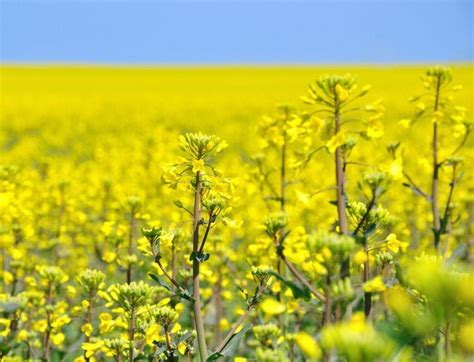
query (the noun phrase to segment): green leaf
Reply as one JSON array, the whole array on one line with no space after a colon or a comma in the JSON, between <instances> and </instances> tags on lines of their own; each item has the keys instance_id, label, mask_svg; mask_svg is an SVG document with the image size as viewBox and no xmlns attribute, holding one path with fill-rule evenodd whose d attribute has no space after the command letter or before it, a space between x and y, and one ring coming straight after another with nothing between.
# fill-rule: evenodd
<instances>
[{"instance_id":1,"label":"green leaf","mask_svg":"<svg viewBox=\"0 0 474 362\"><path fill-rule=\"evenodd\" d=\"M187 290L181 289L183 290L179 290L175 293L181 298L190 301L193 299L192 294Z\"/></svg>"},{"instance_id":2,"label":"green leaf","mask_svg":"<svg viewBox=\"0 0 474 362\"><path fill-rule=\"evenodd\" d=\"M246 326L240 331L232 335L232 336L224 347L221 351L217 351L213 353L208 357L206 361L210 362L211 361L215 361L223 357L227 357L231 358L237 354L240 344L245 334L252 326L251 324Z\"/></svg>"},{"instance_id":3,"label":"green leaf","mask_svg":"<svg viewBox=\"0 0 474 362\"><path fill-rule=\"evenodd\" d=\"M175 344L178 345L182 342L183 342L190 338L193 334L193 332L191 331L189 331L187 332L176 339Z\"/></svg>"},{"instance_id":4,"label":"green leaf","mask_svg":"<svg viewBox=\"0 0 474 362\"><path fill-rule=\"evenodd\" d=\"M201 263L208 260L210 258L210 254L209 253L201 252L195 252L193 251L190 256L189 260L192 261L192 260L196 260Z\"/></svg>"},{"instance_id":5,"label":"green leaf","mask_svg":"<svg viewBox=\"0 0 474 362\"><path fill-rule=\"evenodd\" d=\"M0 304L0 311L2 311L4 313L13 313L17 311L19 307L19 304L17 303L4 303Z\"/></svg>"},{"instance_id":6,"label":"green leaf","mask_svg":"<svg viewBox=\"0 0 474 362\"><path fill-rule=\"evenodd\" d=\"M286 285L292 292L294 297L298 299L303 298L301 299L308 300L311 298L311 292L308 287L304 286L305 285L300 285L292 281L286 279L282 276L276 272L272 271L268 272L278 279Z\"/></svg>"},{"instance_id":7,"label":"green leaf","mask_svg":"<svg viewBox=\"0 0 474 362\"><path fill-rule=\"evenodd\" d=\"M366 238L363 236L357 235L355 235L353 236L357 244L362 245L360 246L365 246L365 244Z\"/></svg>"},{"instance_id":8,"label":"green leaf","mask_svg":"<svg viewBox=\"0 0 474 362\"><path fill-rule=\"evenodd\" d=\"M364 233L364 237L367 238L373 234L376 230L376 224L374 223L370 224L369 224Z\"/></svg>"},{"instance_id":9,"label":"green leaf","mask_svg":"<svg viewBox=\"0 0 474 362\"><path fill-rule=\"evenodd\" d=\"M166 351L167 347L165 343L161 341L153 341L153 343L157 348L155 350L154 356L157 356Z\"/></svg>"},{"instance_id":10,"label":"green leaf","mask_svg":"<svg viewBox=\"0 0 474 362\"><path fill-rule=\"evenodd\" d=\"M149 272L149 277L156 282L161 286L165 288L170 291L173 289L167 284L163 282L159 279L157 275L150 273Z\"/></svg>"},{"instance_id":11,"label":"green leaf","mask_svg":"<svg viewBox=\"0 0 474 362\"><path fill-rule=\"evenodd\" d=\"M222 357L224 357L221 353L217 352L215 352L208 356L209 357L205 360L208 362L216 361L217 360Z\"/></svg>"}]
</instances>

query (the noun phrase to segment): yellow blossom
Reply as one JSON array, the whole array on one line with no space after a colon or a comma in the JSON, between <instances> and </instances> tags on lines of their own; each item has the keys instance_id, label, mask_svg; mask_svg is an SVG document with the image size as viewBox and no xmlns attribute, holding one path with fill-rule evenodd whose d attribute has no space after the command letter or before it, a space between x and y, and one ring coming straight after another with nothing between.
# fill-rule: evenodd
<instances>
[{"instance_id":1,"label":"yellow blossom","mask_svg":"<svg viewBox=\"0 0 474 362\"><path fill-rule=\"evenodd\" d=\"M353 258L353 262L355 265L359 265L364 264L367 260L367 255L365 251L363 250L358 250L355 254Z\"/></svg>"},{"instance_id":2,"label":"yellow blossom","mask_svg":"<svg viewBox=\"0 0 474 362\"><path fill-rule=\"evenodd\" d=\"M387 236L386 241L387 248L391 251L395 253L397 253L401 250L403 252L405 252L408 247L409 243L407 242L402 242L398 240L396 235L392 233Z\"/></svg>"},{"instance_id":3,"label":"yellow blossom","mask_svg":"<svg viewBox=\"0 0 474 362\"><path fill-rule=\"evenodd\" d=\"M160 336L160 332L161 328L158 324L152 324L146 331L145 337L147 345L153 345L153 342L159 340Z\"/></svg>"},{"instance_id":4,"label":"yellow blossom","mask_svg":"<svg viewBox=\"0 0 474 362\"><path fill-rule=\"evenodd\" d=\"M283 304L272 298L266 298L261 302L260 307L260 308L265 314L270 315L278 315L284 313L286 310L286 306Z\"/></svg>"},{"instance_id":5,"label":"yellow blossom","mask_svg":"<svg viewBox=\"0 0 474 362\"><path fill-rule=\"evenodd\" d=\"M412 121L410 120L412 119L403 119L399 121L398 124L400 126L403 128L407 128L410 127Z\"/></svg>"},{"instance_id":6,"label":"yellow blossom","mask_svg":"<svg viewBox=\"0 0 474 362\"><path fill-rule=\"evenodd\" d=\"M319 346L311 335L305 332L299 332L296 336L296 343L301 350L304 354L306 356L312 359L317 359L319 358L321 354L321 350Z\"/></svg>"},{"instance_id":7,"label":"yellow blossom","mask_svg":"<svg viewBox=\"0 0 474 362\"><path fill-rule=\"evenodd\" d=\"M370 280L363 284L363 290L368 293L374 293L381 292L387 289L386 288L386 287L381 276L376 276L376 277Z\"/></svg>"},{"instance_id":8,"label":"yellow blossom","mask_svg":"<svg viewBox=\"0 0 474 362\"><path fill-rule=\"evenodd\" d=\"M95 342L85 343L82 344L82 348L85 352L86 357L89 358L91 357L104 346L104 342L103 340L99 340Z\"/></svg>"},{"instance_id":9,"label":"yellow blossom","mask_svg":"<svg viewBox=\"0 0 474 362\"><path fill-rule=\"evenodd\" d=\"M59 347L61 347L64 342L65 338L65 335L62 333L54 333L56 334L52 334L50 338L51 338L51 342L55 345Z\"/></svg>"},{"instance_id":10,"label":"yellow blossom","mask_svg":"<svg viewBox=\"0 0 474 362\"><path fill-rule=\"evenodd\" d=\"M81 327L81 331L83 332L85 336L90 337L92 335L93 329L92 325L90 323L86 323Z\"/></svg>"},{"instance_id":11,"label":"yellow blossom","mask_svg":"<svg viewBox=\"0 0 474 362\"><path fill-rule=\"evenodd\" d=\"M109 251L105 251L102 258L105 262L109 263L112 263L116 258L117 256L115 252Z\"/></svg>"},{"instance_id":12,"label":"yellow blossom","mask_svg":"<svg viewBox=\"0 0 474 362\"><path fill-rule=\"evenodd\" d=\"M195 173L199 172L204 173L205 171L205 164L203 159L199 159L197 160L193 160L193 165L192 172Z\"/></svg>"},{"instance_id":13,"label":"yellow blossom","mask_svg":"<svg viewBox=\"0 0 474 362\"><path fill-rule=\"evenodd\" d=\"M326 146L328 150L330 153L334 153L338 147L342 146L344 143L346 139L344 133L340 131L329 140L326 144Z\"/></svg>"},{"instance_id":14,"label":"yellow blossom","mask_svg":"<svg viewBox=\"0 0 474 362\"><path fill-rule=\"evenodd\" d=\"M339 100L343 102L348 99L349 95L349 91L344 88L344 87L339 84L337 84L335 88L336 93L338 96Z\"/></svg>"}]
</instances>

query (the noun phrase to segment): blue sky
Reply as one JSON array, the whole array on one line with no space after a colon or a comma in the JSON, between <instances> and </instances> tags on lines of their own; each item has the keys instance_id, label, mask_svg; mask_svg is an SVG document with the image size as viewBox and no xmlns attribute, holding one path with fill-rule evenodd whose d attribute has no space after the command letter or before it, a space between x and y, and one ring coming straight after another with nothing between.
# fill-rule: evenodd
<instances>
[{"instance_id":1,"label":"blue sky","mask_svg":"<svg viewBox=\"0 0 474 362\"><path fill-rule=\"evenodd\" d=\"M473 61L473 1L405 0L340 1L336 0L288 1L231 1L227 0L215 1L122 0L50 1L0 0L0 60L5 63L90 63L113 64L329 64L342 63L380 64Z\"/></svg>"}]
</instances>

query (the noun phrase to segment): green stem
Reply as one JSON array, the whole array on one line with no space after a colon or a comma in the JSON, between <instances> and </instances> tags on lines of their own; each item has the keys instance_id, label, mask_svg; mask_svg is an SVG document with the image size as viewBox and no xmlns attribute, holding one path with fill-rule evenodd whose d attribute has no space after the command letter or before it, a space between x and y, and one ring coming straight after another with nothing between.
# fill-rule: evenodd
<instances>
[{"instance_id":1,"label":"green stem","mask_svg":"<svg viewBox=\"0 0 474 362\"><path fill-rule=\"evenodd\" d=\"M128 249L128 254L130 257L133 253L133 242L135 223L135 216L133 210L131 213L130 219L130 223L129 228L130 228L129 232ZM127 278L127 284L130 284L132 280L132 264L129 262L127 269L126 280Z\"/></svg>"},{"instance_id":2,"label":"green stem","mask_svg":"<svg viewBox=\"0 0 474 362\"><path fill-rule=\"evenodd\" d=\"M136 318L135 311L136 310L132 309L131 314L131 316L129 324L129 362L133 362L134 360L134 344L135 328Z\"/></svg>"},{"instance_id":3,"label":"green stem","mask_svg":"<svg viewBox=\"0 0 474 362\"><path fill-rule=\"evenodd\" d=\"M436 121L433 124L432 154L433 160L432 162L433 166L432 187L431 192L432 212L433 218L434 245L437 250L439 245L441 234L441 224L438 203L439 174L440 165L438 161L438 125ZM439 76L438 78L435 97L434 112L438 110L440 91L441 80Z\"/></svg>"},{"instance_id":4,"label":"green stem","mask_svg":"<svg viewBox=\"0 0 474 362\"><path fill-rule=\"evenodd\" d=\"M206 343L204 324L201 307L200 288L200 263L195 256L193 260L193 307L199 351L201 362L205 362L207 358L208 354ZM199 226L201 218L201 175L199 171L196 174L196 180L194 194L193 230L193 249L194 255L197 255L199 247Z\"/></svg>"},{"instance_id":5,"label":"green stem","mask_svg":"<svg viewBox=\"0 0 474 362\"><path fill-rule=\"evenodd\" d=\"M337 206L339 230L341 234L348 234L348 227L346 211L346 189L345 191L346 177L344 163L342 155L342 151L340 147L337 147L335 153L336 182L337 199ZM338 102L336 101L334 113L335 125L335 135L337 135L341 130L340 110ZM349 268L349 258L347 258L341 262L341 278L348 277L350 273Z\"/></svg>"},{"instance_id":6,"label":"green stem","mask_svg":"<svg viewBox=\"0 0 474 362\"><path fill-rule=\"evenodd\" d=\"M368 240L369 239L365 238L365 244L366 262L364 263L363 280L365 284L370 278L370 274L369 253ZM368 292L364 292L364 310L366 318L368 319L371 317L372 307L372 293Z\"/></svg>"},{"instance_id":7,"label":"green stem","mask_svg":"<svg viewBox=\"0 0 474 362\"><path fill-rule=\"evenodd\" d=\"M449 320L446 322L445 331L445 345L444 343L445 350L445 354L446 360L450 360L449 359L451 355L451 336L450 338L451 330L451 324Z\"/></svg>"}]
</instances>

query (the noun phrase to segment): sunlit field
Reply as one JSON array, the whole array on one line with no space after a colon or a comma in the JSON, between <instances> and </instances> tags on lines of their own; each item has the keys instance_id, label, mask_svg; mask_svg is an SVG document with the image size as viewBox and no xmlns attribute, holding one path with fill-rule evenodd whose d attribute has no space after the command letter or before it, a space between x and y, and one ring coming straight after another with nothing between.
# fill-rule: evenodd
<instances>
[{"instance_id":1,"label":"sunlit field","mask_svg":"<svg viewBox=\"0 0 474 362\"><path fill-rule=\"evenodd\" d=\"M0 351L1 361L363 361L464 360L474 357L474 310L473 237L474 206L472 116L474 93L473 65L454 65L449 68L416 66L384 67L257 68L249 67L158 68L1 66L0 71Z\"/></svg>"}]
</instances>

